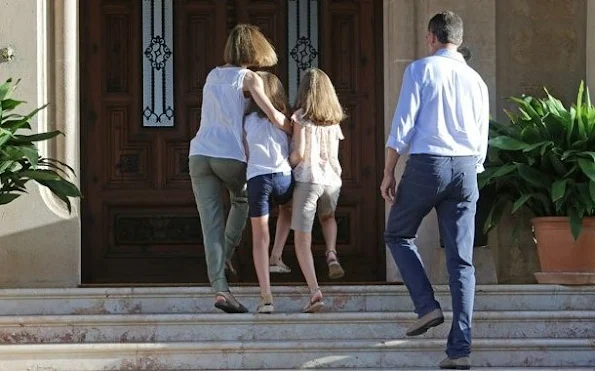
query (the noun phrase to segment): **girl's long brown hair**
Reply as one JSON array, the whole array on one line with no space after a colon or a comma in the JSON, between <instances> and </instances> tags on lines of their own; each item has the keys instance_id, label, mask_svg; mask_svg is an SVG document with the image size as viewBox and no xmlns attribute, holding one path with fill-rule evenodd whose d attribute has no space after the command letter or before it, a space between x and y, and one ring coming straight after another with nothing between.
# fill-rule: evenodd
<instances>
[{"instance_id":1,"label":"girl's long brown hair","mask_svg":"<svg viewBox=\"0 0 595 371\"><path fill-rule=\"evenodd\" d=\"M280 80L275 74L264 71L257 71L256 73L262 78L263 82L265 95L268 97L275 109L286 115L288 114L288 102L285 90ZM253 99L252 99L247 111L247 113L257 112L260 117L266 117L266 115L260 108Z\"/></svg>"},{"instance_id":2,"label":"girl's long brown hair","mask_svg":"<svg viewBox=\"0 0 595 371\"><path fill-rule=\"evenodd\" d=\"M318 125L330 125L337 124L344 120L346 116L340 103L334 87L328 75L323 71L317 68L311 68L306 70L301 80L299 85L294 108L303 110L303 118L312 122Z\"/></svg>"}]
</instances>

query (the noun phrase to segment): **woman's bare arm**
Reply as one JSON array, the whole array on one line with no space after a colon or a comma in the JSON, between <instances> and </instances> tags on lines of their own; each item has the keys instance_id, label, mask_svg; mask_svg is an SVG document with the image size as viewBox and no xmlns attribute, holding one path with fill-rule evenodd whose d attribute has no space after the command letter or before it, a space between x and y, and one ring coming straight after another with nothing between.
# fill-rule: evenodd
<instances>
[{"instance_id":1,"label":"woman's bare arm","mask_svg":"<svg viewBox=\"0 0 595 371\"><path fill-rule=\"evenodd\" d=\"M246 156L246 160L248 163L249 159L249 148L247 140L247 137L245 129L245 118L244 116L244 121L242 127L243 127L242 134L242 140L244 147Z\"/></svg>"},{"instance_id":2,"label":"woman's bare arm","mask_svg":"<svg viewBox=\"0 0 595 371\"><path fill-rule=\"evenodd\" d=\"M267 116L272 123L279 128L290 135L292 134L291 122L284 114L280 112L274 107L265 93L262 78L252 71L250 71L245 75L243 82L243 90L249 92L252 98Z\"/></svg>"}]
</instances>

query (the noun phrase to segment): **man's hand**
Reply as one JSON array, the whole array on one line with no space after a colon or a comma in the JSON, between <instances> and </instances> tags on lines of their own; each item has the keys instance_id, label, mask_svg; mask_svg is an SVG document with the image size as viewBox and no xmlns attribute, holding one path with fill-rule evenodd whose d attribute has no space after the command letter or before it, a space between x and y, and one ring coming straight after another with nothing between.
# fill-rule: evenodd
<instances>
[{"instance_id":1,"label":"man's hand","mask_svg":"<svg viewBox=\"0 0 595 371\"><path fill-rule=\"evenodd\" d=\"M385 172L384 175L383 180L381 184L380 189L381 194L385 201L386 201L392 205L394 203L396 183L394 172Z\"/></svg>"},{"instance_id":2,"label":"man's hand","mask_svg":"<svg viewBox=\"0 0 595 371\"><path fill-rule=\"evenodd\" d=\"M384 177L380 187L380 191L383 198L392 205L394 203L396 183L395 176L395 168L400 157L396 150L390 147L386 147L386 154L384 172Z\"/></svg>"}]
</instances>

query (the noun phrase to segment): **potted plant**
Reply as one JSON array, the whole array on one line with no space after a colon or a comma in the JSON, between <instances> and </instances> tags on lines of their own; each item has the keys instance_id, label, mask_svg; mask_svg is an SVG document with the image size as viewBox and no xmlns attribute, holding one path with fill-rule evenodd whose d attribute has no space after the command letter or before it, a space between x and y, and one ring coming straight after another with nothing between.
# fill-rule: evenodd
<instances>
[{"instance_id":1,"label":"potted plant","mask_svg":"<svg viewBox=\"0 0 595 371\"><path fill-rule=\"evenodd\" d=\"M66 179L68 172L74 173L71 167L57 160L40 156L35 142L48 140L62 134L58 131L34 134L24 134L23 130L31 130L30 120L45 106L39 108L24 116L13 111L24 102L10 98L18 83L10 79L0 86L0 205L10 203L26 192L26 183L32 180L48 188L67 205L69 212L71 208L69 197L81 197L80 192L76 186Z\"/></svg>"},{"instance_id":2,"label":"potted plant","mask_svg":"<svg viewBox=\"0 0 595 371\"><path fill-rule=\"evenodd\" d=\"M525 206L533 214L532 225L542 271L535 274L538 282L545 283L583 284L595 282L595 112L588 91L581 82L578 92L577 101L569 109L545 90L545 98L525 96L511 98L519 112L506 112L510 120L507 124L491 123L489 147L486 171L479 176L480 188L491 187L495 190L490 211L484 226L486 232L497 225L511 203L513 214Z\"/></svg>"}]
</instances>

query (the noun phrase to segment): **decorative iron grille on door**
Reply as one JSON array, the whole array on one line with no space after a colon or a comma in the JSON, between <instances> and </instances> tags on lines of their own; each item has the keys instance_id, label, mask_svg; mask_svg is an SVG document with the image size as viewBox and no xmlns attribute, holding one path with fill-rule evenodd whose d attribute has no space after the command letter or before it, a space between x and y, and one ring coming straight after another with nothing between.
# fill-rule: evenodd
<instances>
[{"instance_id":1,"label":"decorative iron grille on door","mask_svg":"<svg viewBox=\"0 0 595 371\"><path fill-rule=\"evenodd\" d=\"M142 13L143 41L142 45L143 59L143 127L174 127L174 83L173 28L173 0L143 0Z\"/></svg>"},{"instance_id":2,"label":"decorative iron grille on door","mask_svg":"<svg viewBox=\"0 0 595 371\"><path fill-rule=\"evenodd\" d=\"M297 90L298 85L303 72L309 68L318 66L318 57L319 53L318 44L318 14L319 10L318 5L318 0L289 0L287 9L288 13L288 91L290 104L293 104Z\"/></svg>"}]
</instances>

